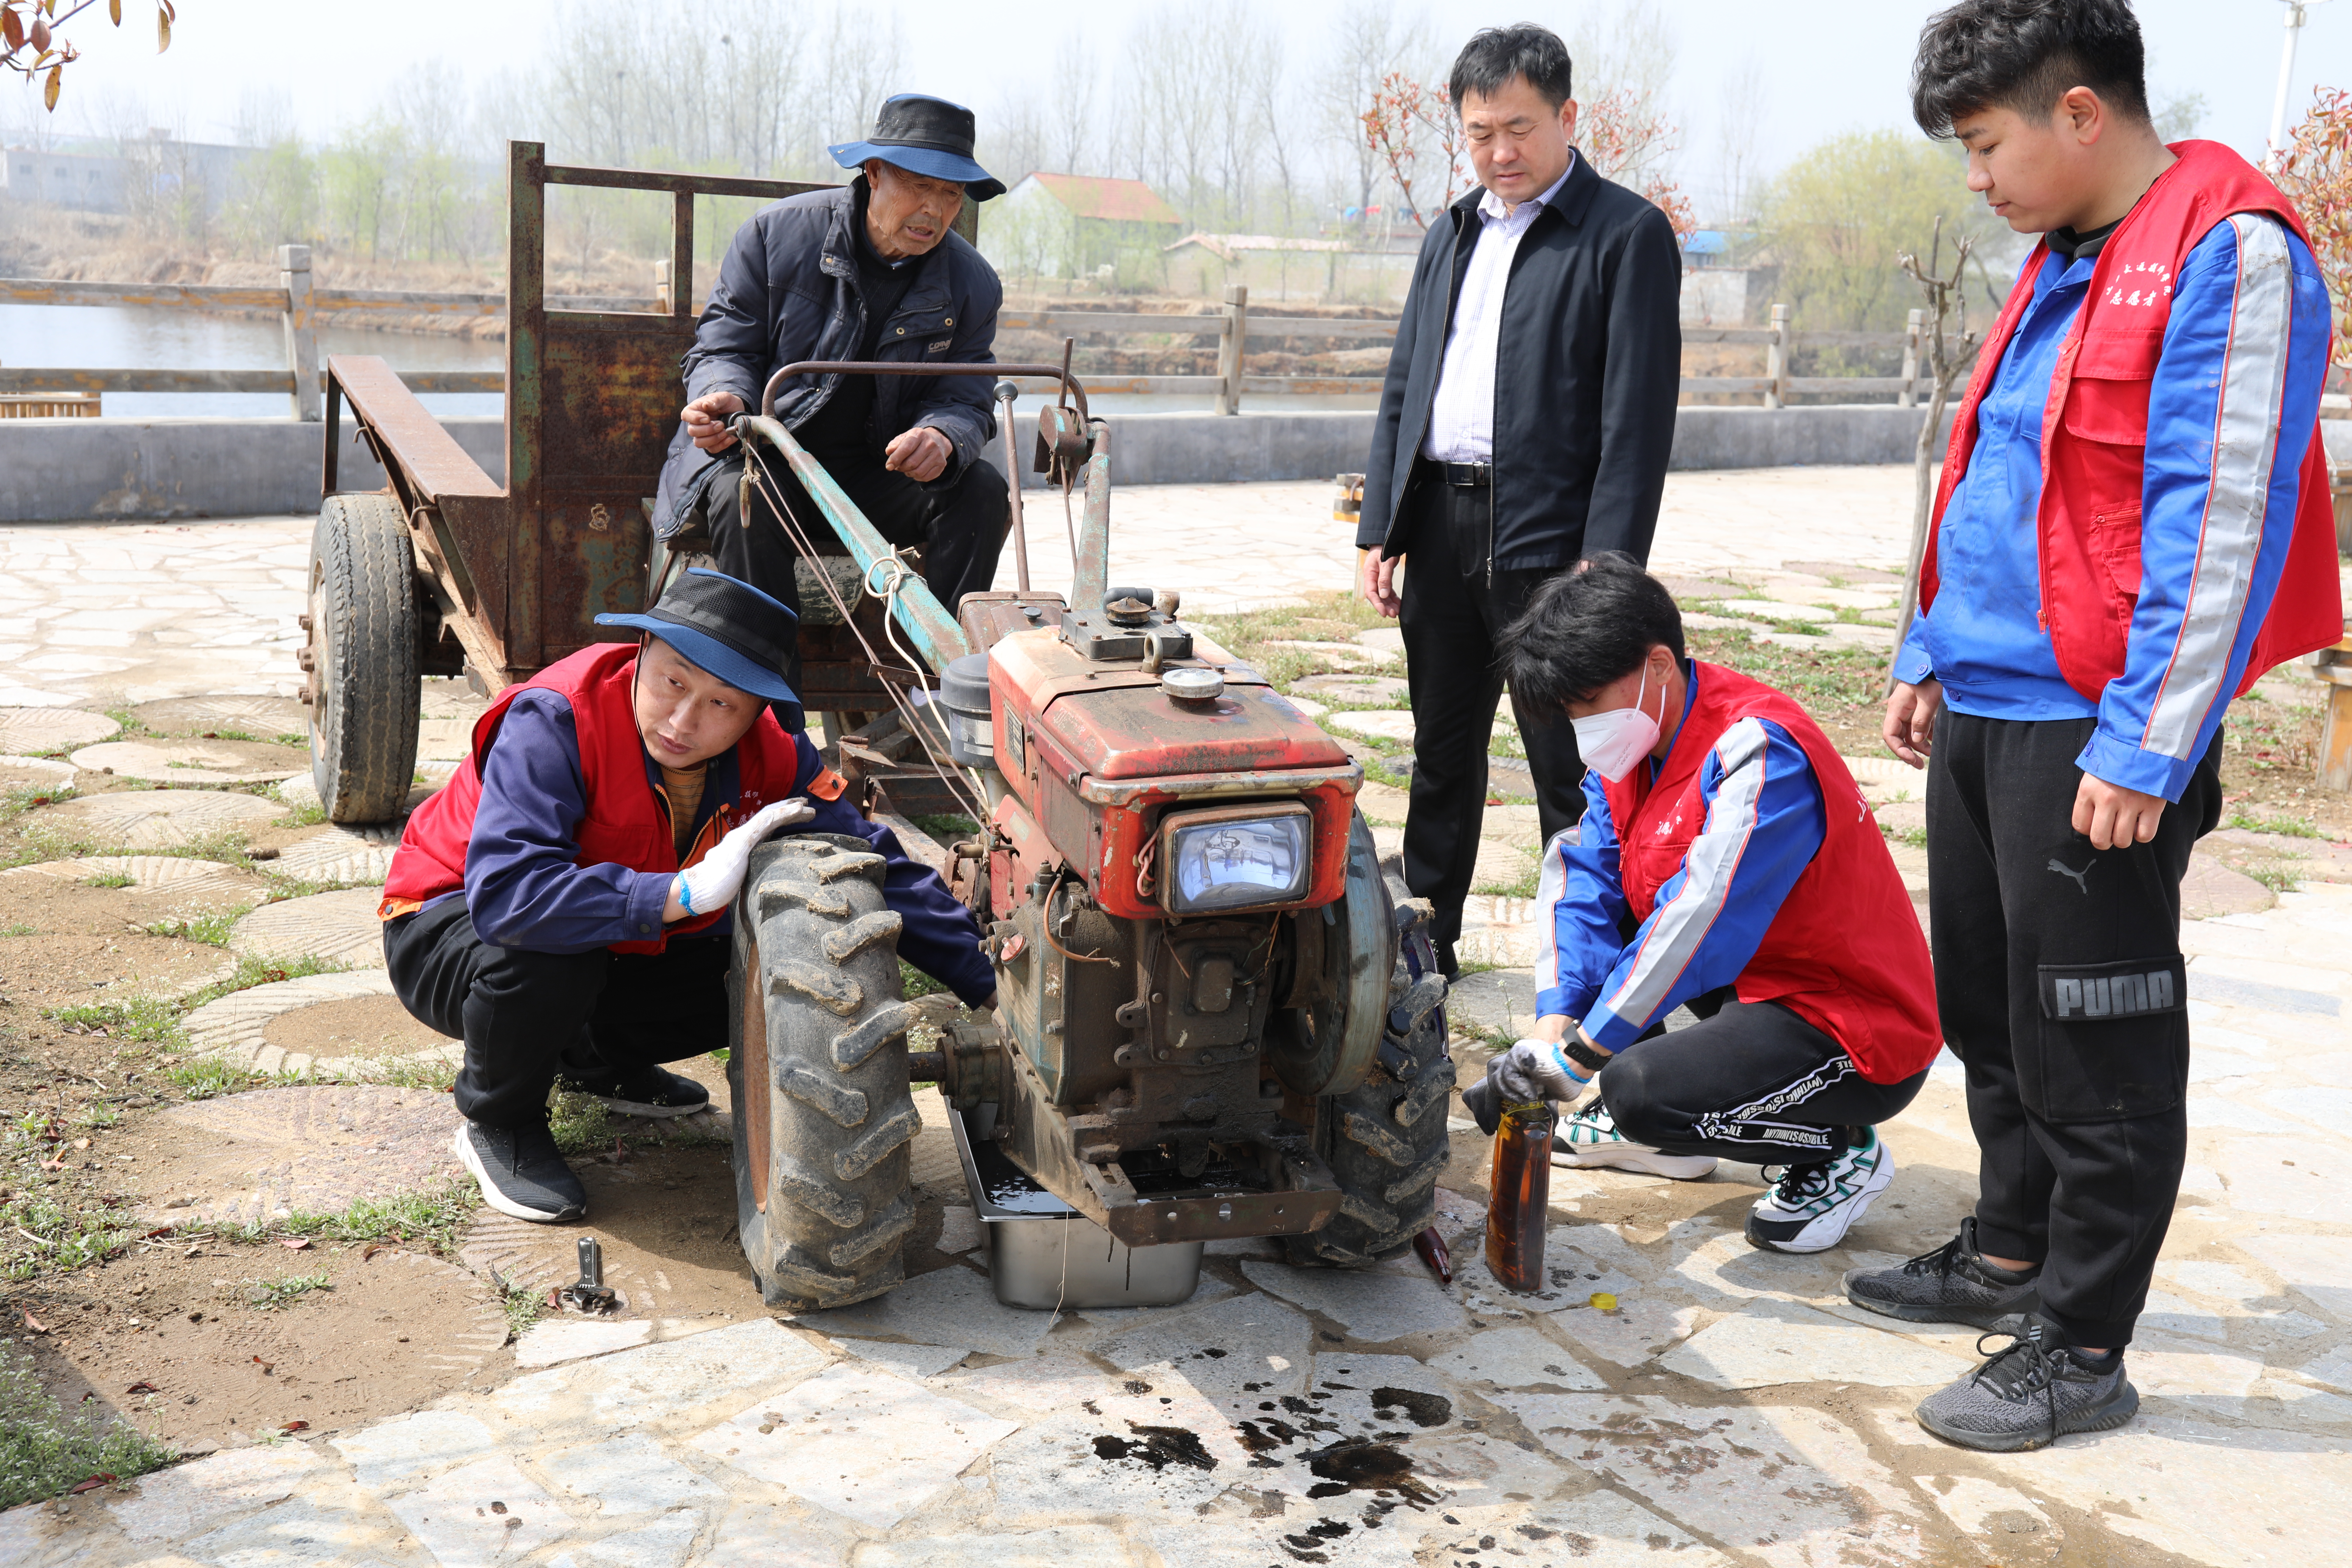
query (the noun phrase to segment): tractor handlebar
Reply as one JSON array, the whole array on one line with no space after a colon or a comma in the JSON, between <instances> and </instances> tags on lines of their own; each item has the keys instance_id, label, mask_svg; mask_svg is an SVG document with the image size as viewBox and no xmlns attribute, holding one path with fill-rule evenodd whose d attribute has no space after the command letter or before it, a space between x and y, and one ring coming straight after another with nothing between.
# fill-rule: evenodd
<instances>
[{"instance_id":1,"label":"tractor handlebar","mask_svg":"<svg viewBox=\"0 0 2352 1568\"><path fill-rule=\"evenodd\" d=\"M972 375L1041 377L1059 382L1075 398L1081 422L1090 422L1087 392L1082 383L1061 365L1037 363L915 363L901 362L863 362L823 361L793 363L775 371L767 383L761 401L761 414L774 418L776 400L781 384L789 378L814 374L842 374L929 376Z\"/></svg>"}]
</instances>

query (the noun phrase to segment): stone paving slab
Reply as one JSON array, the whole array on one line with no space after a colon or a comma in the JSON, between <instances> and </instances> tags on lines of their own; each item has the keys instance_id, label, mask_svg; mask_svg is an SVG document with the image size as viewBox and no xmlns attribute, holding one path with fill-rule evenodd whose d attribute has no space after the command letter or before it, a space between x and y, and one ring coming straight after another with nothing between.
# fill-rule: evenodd
<instances>
[{"instance_id":1,"label":"stone paving slab","mask_svg":"<svg viewBox=\"0 0 2352 1568\"><path fill-rule=\"evenodd\" d=\"M0 708L0 752L30 755L90 745L108 740L119 732L120 726L105 714L62 708Z\"/></svg>"},{"instance_id":2,"label":"stone paving slab","mask_svg":"<svg viewBox=\"0 0 2352 1568\"><path fill-rule=\"evenodd\" d=\"M446 1095L430 1090L367 1086L321 1086L254 1091L175 1105L160 1113L159 1121L185 1134L141 1161L136 1174L138 1212L152 1223L247 1225L297 1212L334 1213L363 1198L382 1199L441 1186L460 1173L451 1142L458 1121Z\"/></svg>"},{"instance_id":3,"label":"stone paving slab","mask_svg":"<svg viewBox=\"0 0 2352 1568\"><path fill-rule=\"evenodd\" d=\"M287 816L286 805L257 795L225 792L173 789L112 792L78 797L43 808L43 821L66 835L86 837L92 842L133 849L182 847L227 834L252 830Z\"/></svg>"},{"instance_id":4,"label":"stone paving slab","mask_svg":"<svg viewBox=\"0 0 2352 1568\"><path fill-rule=\"evenodd\" d=\"M68 758L78 769L142 781L176 785L226 784L272 784L310 772L307 761L294 767L237 752L226 742L130 741L107 742L81 748Z\"/></svg>"},{"instance_id":5,"label":"stone paving slab","mask_svg":"<svg viewBox=\"0 0 2352 1568\"><path fill-rule=\"evenodd\" d=\"M384 963L382 923L375 914L383 896L381 887L362 887L293 899L262 906L239 920L232 929L228 945L232 952L251 956L280 958L313 957L361 967L381 967Z\"/></svg>"},{"instance_id":6,"label":"stone paving slab","mask_svg":"<svg viewBox=\"0 0 2352 1568\"><path fill-rule=\"evenodd\" d=\"M177 856L97 856L26 865L0 874L5 878L41 877L61 881L88 884L102 879L128 879L128 886L137 890L184 893L226 891L247 885L248 879L221 862Z\"/></svg>"}]
</instances>

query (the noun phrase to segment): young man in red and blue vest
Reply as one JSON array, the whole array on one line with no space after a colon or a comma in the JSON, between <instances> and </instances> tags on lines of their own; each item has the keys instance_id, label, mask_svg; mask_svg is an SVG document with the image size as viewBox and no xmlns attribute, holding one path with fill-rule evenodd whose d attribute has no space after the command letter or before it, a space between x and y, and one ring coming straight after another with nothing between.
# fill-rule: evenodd
<instances>
[{"instance_id":1,"label":"young man in red and blue vest","mask_svg":"<svg viewBox=\"0 0 2352 1568\"><path fill-rule=\"evenodd\" d=\"M1538 906L1550 914L1537 967L1538 1023L1464 1098L1490 1134L1504 1103L1570 1100L1597 1077L1599 1096L1555 1133L1554 1163L1620 1166L1691 1180L1724 1158L1780 1168L1746 1221L1749 1240L1771 1250L1814 1253L1836 1246L1893 1178L1895 1165L1874 1126L1910 1103L1939 1047L1931 963L1918 920L1872 813L1829 740L1795 700L1732 669L1686 658L1680 615L1668 590L1622 553L1607 553L1545 585L1507 635L1510 688L1523 705L1569 716L1588 769L1582 821L1546 845ZM1668 1034L1664 1020L1685 1005L1701 1021Z\"/></svg>"},{"instance_id":2,"label":"young man in red and blue vest","mask_svg":"<svg viewBox=\"0 0 2352 1568\"><path fill-rule=\"evenodd\" d=\"M471 753L454 777L411 816L389 872L383 908L387 967L397 995L421 1023L465 1041L465 1062L455 1087L457 1154L494 1209L527 1220L560 1223L585 1214L585 1191L558 1152L549 1129L548 1093L559 1078L628 1113L668 1117L704 1110L709 1098L699 1082L660 1067L726 1046L732 904L757 842L781 828L857 835L886 858L885 900L904 919L898 952L973 1005L992 1005L994 981L972 917L930 870L909 862L892 832L862 817L803 731L801 704L782 678L797 637L793 612L758 589L713 571L688 570L648 613L597 617L646 633L641 642L593 645L507 690L476 725Z\"/></svg>"},{"instance_id":3,"label":"young man in red and blue vest","mask_svg":"<svg viewBox=\"0 0 2352 1568\"><path fill-rule=\"evenodd\" d=\"M2219 143L2160 142L2146 110L2140 31L2126 0L1966 0L1927 24L1912 86L1918 123L1968 149L1970 184L2015 230L2041 235L1988 337L1954 428L1920 575L1919 613L1899 652L1884 733L1897 756L1927 770L1930 906L1941 1010L1981 1151L1979 1199L1951 1243L1898 1267L1849 1276L1850 1300L1896 1318L1997 1327L2017 1336L1985 1365L1921 1404L1918 1420L1947 1441L1988 1451L2028 1448L2129 1421L2138 1401L2122 1366L2166 1232L2185 1155L2189 1046L2179 891L2194 841L2217 823L2223 710L2266 669L2342 636L2338 579L2317 413L2330 334L2326 295L2297 215L2264 176Z\"/></svg>"}]
</instances>

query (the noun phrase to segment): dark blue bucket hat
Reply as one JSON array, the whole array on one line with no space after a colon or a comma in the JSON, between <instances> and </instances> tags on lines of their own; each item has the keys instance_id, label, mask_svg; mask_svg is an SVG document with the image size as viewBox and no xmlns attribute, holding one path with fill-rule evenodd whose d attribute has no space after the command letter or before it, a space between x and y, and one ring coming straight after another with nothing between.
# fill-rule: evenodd
<instances>
[{"instance_id":1,"label":"dark blue bucket hat","mask_svg":"<svg viewBox=\"0 0 2352 1568\"><path fill-rule=\"evenodd\" d=\"M961 184L969 199L981 202L1003 194L1007 188L974 161L975 117L971 110L941 99L912 94L890 98L878 110L874 132L867 140L832 146L828 149L844 168L856 168L869 159L879 159L913 174Z\"/></svg>"},{"instance_id":2,"label":"dark blue bucket hat","mask_svg":"<svg viewBox=\"0 0 2352 1568\"><path fill-rule=\"evenodd\" d=\"M595 624L636 628L658 637L692 664L728 685L782 707L779 721L801 713L801 702L781 673L789 664L796 640L796 616L791 608L749 584L712 570L698 567L687 570L649 610L642 614L599 614Z\"/></svg>"}]
</instances>

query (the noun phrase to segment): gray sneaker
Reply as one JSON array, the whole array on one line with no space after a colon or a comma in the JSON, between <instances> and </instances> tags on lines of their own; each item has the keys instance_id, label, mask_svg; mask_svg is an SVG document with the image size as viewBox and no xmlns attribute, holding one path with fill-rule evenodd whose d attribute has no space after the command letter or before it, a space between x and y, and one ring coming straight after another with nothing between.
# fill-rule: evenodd
<instances>
[{"instance_id":1,"label":"gray sneaker","mask_svg":"<svg viewBox=\"0 0 2352 1568\"><path fill-rule=\"evenodd\" d=\"M2107 1430L2123 1426L2136 1415L2140 1399L2124 1371L2124 1355L2117 1353L2109 1368L2101 1372L2078 1352L2056 1342L2053 1330L2035 1317L2008 1347L1991 1355L1987 1363L1924 1400L1914 1412L1921 1426L1949 1442L1974 1450L2003 1452L2029 1450L2048 1446L2063 1435Z\"/></svg>"},{"instance_id":2,"label":"gray sneaker","mask_svg":"<svg viewBox=\"0 0 2352 1568\"><path fill-rule=\"evenodd\" d=\"M1843 1284L1850 1301L1867 1310L1909 1321L1957 1323L2004 1333L2023 1332L2026 1317L2039 1310L2038 1286L2035 1277L2020 1278L1985 1263L1978 1248L1976 1219L1965 1218L1958 1235L1942 1247L1890 1268L1850 1270Z\"/></svg>"}]
</instances>

